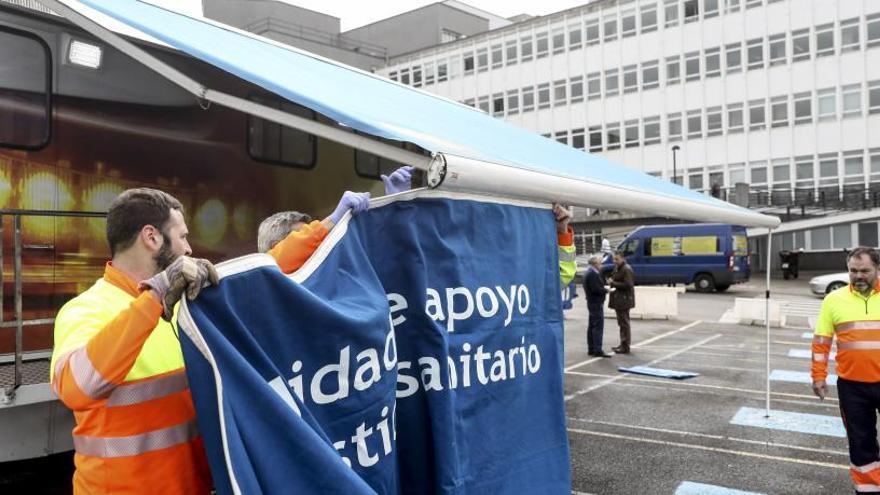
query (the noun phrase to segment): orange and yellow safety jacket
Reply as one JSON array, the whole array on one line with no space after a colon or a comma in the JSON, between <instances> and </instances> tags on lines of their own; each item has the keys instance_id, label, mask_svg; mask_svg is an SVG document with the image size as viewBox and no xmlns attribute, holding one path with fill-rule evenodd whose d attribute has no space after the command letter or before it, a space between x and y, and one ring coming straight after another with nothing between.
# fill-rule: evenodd
<instances>
[{"instance_id":1,"label":"orange and yellow safety jacket","mask_svg":"<svg viewBox=\"0 0 880 495\"><path fill-rule=\"evenodd\" d=\"M851 286L841 288L827 295L823 301L813 337L811 374L813 382L826 380L827 376L827 368L833 339L837 339L837 375L843 379L861 382L880 382L880 284L877 284L869 296L865 297Z\"/></svg>"}]
</instances>

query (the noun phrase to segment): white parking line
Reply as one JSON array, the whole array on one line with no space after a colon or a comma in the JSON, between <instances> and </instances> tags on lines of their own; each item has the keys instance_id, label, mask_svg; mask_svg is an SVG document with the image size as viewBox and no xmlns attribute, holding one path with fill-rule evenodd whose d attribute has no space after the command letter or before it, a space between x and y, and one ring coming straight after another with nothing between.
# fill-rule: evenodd
<instances>
[{"instance_id":1,"label":"white parking line","mask_svg":"<svg viewBox=\"0 0 880 495\"><path fill-rule=\"evenodd\" d=\"M846 438L846 432L840 416L832 416L811 414L774 410L768 418L764 409L742 407L731 420L731 424L754 427L842 438Z\"/></svg>"},{"instance_id":2,"label":"white parking line","mask_svg":"<svg viewBox=\"0 0 880 495\"><path fill-rule=\"evenodd\" d=\"M683 353L687 352L692 349L718 338L722 337L722 334L716 334L670 354L646 363L644 366L649 366ZM565 397L564 401L568 401L576 397L600 388L631 375L620 373L622 374L610 378L588 388L574 393ZM678 331L685 329L687 327L684 327Z\"/></svg>"},{"instance_id":3,"label":"white parking line","mask_svg":"<svg viewBox=\"0 0 880 495\"><path fill-rule=\"evenodd\" d=\"M812 359L812 351L809 349L790 349L788 353L788 357L808 359ZM829 361L836 361L836 352L831 352L829 356Z\"/></svg>"},{"instance_id":4,"label":"white parking line","mask_svg":"<svg viewBox=\"0 0 880 495\"><path fill-rule=\"evenodd\" d=\"M632 346L634 348L639 348L647 345L657 340L661 339L688 329L702 322L702 320L697 320L680 328L679 328L660 335L656 336ZM605 358L595 357L570 366L564 369L565 372L568 372L587 364L600 360Z\"/></svg>"},{"instance_id":5,"label":"white parking line","mask_svg":"<svg viewBox=\"0 0 880 495\"><path fill-rule=\"evenodd\" d=\"M675 491L674 495L766 495L758 492L750 492L714 485L686 481L681 483Z\"/></svg>"},{"instance_id":6,"label":"white parking line","mask_svg":"<svg viewBox=\"0 0 880 495\"><path fill-rule=\"evenodd\" d=\"M609 438L668 446L685 448L733 455L800 464L844 470L849 470L849 463L843 464L839 464L780 456L777 456L723 448L709 447L704 445L665 441L633 436L588 431L580 429L568 428L567 432L585 435Z\"/></svg>"},{"instance_id":7,"label":"white parking line","mask_svg":"<svg viewBox=\"0 0 880 495\"><path fill-rule=\"evenodd\" d=\"M811 384L813 383L810 372L801 372L795 371L775 369L771 371L770 380L797 383ZM832 386L836 386L838 377L834 374L828 374L826 381L827 385Z\"/></svg>"}]
</instances>

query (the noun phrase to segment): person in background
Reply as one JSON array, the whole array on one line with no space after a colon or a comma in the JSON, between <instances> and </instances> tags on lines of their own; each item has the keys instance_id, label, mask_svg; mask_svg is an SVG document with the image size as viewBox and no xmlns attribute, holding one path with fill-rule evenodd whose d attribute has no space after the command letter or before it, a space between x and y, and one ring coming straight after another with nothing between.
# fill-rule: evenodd
<instances>
[{"instance_id":1,"label":"person in background","mask_svg":"<svg viewBox=\"0 0 880 495\"><path fill-rule=\"evenodd\" d=\"M571 212L559 204L553 203L552 210L556 223L558 257L559 261L560 287L564 287L570 284L574 279L576 272L576 252L574 244L574 237L573 230L569 225L571 218Z\"/></svg>"},{"instance_id":2,"label":"person in background","mask_svg":"<svg viewBox=\"0 0 880 495\"><path fill-rule=\"evenodd\" d=\"M837 388L840 412L846 429L851 464L849 469L856 493L880 493L880 448L878 448L877 413L880 408L880 287L878 283L878 267L880 263L880 254L873 248L861 246L853 249L846 258L850 284L828 294L822 303L813 336L811 374L813 391L823 401L828 392L827 371L833 339L837 340L836 370L838 375Z\"/></svg>"},{"instance_id":3,"label":"person in background","mask_svg":"<svg viewBox=\"0 0 880 495\"><path fill-rule=\"evenodd\" d=\"M613 255L614 268L611 276L610 289L609 307L615 310L620 333L620 344L612 349L616 354L629 354L631 343L630 311L635 305L634 282L634 273L632 269L627 263L622 252L616 251Z\"/></svg>"},{"instance_id":4,"label":"person in background","mask_svg":"<svg viewBox=\"0 0 880 495\"><path fill-rule=\"evenodd\" d=\"M608 291L605 286L604 278L601 273L601 257L593 255L588 260L589 265L584 280L584 288L586 295L589 315L587 335L588 355L609 358L613 356L603 351L604 316L604 304L606 295Z\"/></svg>"}]
</instances>

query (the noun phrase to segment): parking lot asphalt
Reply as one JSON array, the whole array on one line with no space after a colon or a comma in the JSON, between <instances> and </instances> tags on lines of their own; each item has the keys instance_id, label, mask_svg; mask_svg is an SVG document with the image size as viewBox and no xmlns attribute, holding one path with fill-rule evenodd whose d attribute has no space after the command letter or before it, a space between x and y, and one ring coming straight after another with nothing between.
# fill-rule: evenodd
<instances>
[{"instance_id":1,"label":"parking lot asphalt","mask_svg":"<svg viewBox=\"0 0 880 495\"><path fill-rule=\"evenodd\" d=\"M810 329L798 326L771 329L770 370L783 379L771 381L770 418L765 418L767 374L766 332L764 327L718 323L718 317L733 305L734 298L763 296L763 282L753 282L724 294L698 294L690 291L679 296L680 317L670 320L633 320L633 354L597 359L586 355L587 313L583 297L574 300L574 308L566 311L565 330L566 359L565 384L567 422L571 451L573 493L605 494L746 493L775 494L812 494L851 493L847 449L838 410L835 388L823 403L813 396L809 384L795 381L808 375L810 339L803 335ZM809 294L806 280L777 282L775 296L804 304L808 311L817 310L821 300ZM617 367L636 365L700 373L695 379L675 380L619 372ZM616 319L606 317L604 350L608 351L619 342ZM751 423L732 420L750 412L759 419ZM688 482L704 485L697 491L685 491ZM784 429L767 428L779 422Z\"/></svg>"}]
</instances>

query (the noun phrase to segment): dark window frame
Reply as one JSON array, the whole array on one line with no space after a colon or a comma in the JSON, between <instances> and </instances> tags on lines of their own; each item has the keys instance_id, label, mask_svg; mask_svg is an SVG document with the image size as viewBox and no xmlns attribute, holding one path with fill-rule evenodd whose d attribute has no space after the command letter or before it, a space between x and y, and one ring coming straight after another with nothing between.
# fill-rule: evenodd
<instances>
[{"instance_id":1,"label":"dark window frame","mask_svg":"<svg viewBox=\"0 0 880 495\"><path fill-rule=\"evenodd\" d=\"M53 132L53 104L52 92L53 70L53 62L51 49L47 43L39 36L30 32L4 26L0 26L0 32L4 32L14 36L30 39L37 42L39 46L43 49L45 56L45 77L46 75L45 96L46 122L45 131L42 142L32 145L25 145L0 141L0 147L10 149L14 149L30 151L37 151L46 148L52 140Z\"/></svg>"},{"instance_id":2,"label":"dark window frame","mask_svg":"<svg viewBox=\"0 0 880 495\"><path fill-rule=\"evenodd\" d=\"M246 121L245 132L246 136L245 145L246 152L249 158L256 162L296 169L315 169L318 159L318 136L296 129L297 131L302 132L313 138L311 141L311 161L307 164L303 163L291 162L256 156L252 153L251 144L251 133L250 131L253 119L259 119L267 123L282 127L288 127L268 120L263 118L248 114ZM252 102L266 106L272 106L266 102L259 100L275 99L280 111L281 103L287 103L301 107L310 113L311 120L317 120L317 112L308 108L271 93L260 93L254 92L247 95L247 99Z\"/></svg>"}]
</instances>

